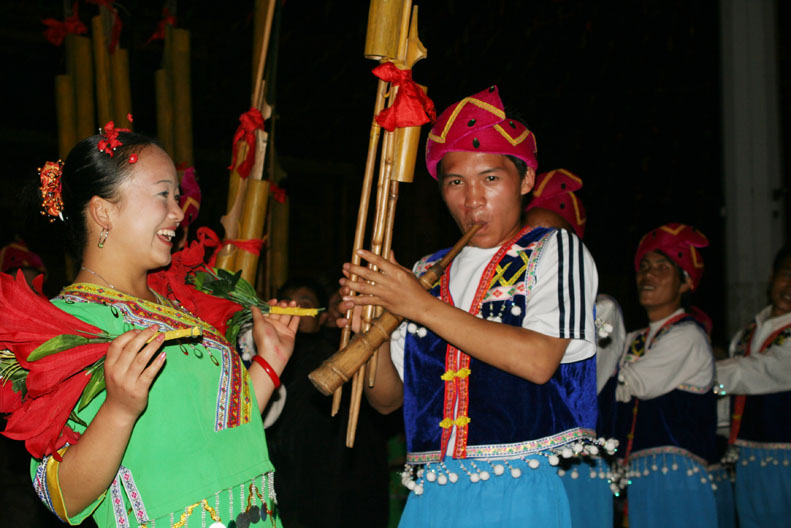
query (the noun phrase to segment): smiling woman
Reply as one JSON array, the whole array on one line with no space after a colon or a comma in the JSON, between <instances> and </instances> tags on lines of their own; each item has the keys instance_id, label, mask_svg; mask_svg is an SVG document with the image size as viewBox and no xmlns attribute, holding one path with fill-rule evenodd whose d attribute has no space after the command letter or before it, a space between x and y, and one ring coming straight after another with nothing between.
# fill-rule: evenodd
<instances>
[{"instance_id":1,"label":"smiling woman","mask_svg":"<svg viewBox=\"0 0 791 528\"><path fill-rule=\"evenodd\" d=\"M88 375L102 379L105 388L79 400L61 433L43 453L36 452L30 469L38 496L62 520L75 525L91 515L99 526L184 525L192 514L211 518L219 528L234 520L241 525L269 516L278 526L273 487L274 469L268 457L260 413L268 401L291 354L299 317L252 310L257 354L249 371L221 332L201 318L201 310L185 311L179 299L149 287L149 273L170 263L173 236L184 215L178 203L179 183L173 160L150 138L108 126L104 133L82 140L67 157L62 173L59 164L47 164L42 172L42 193L48 214L64 220L69 230L72 248L82 264L76 278L51 303L112 337L102 366L85 372L74 356L56 352L61 370L69 370L63 382L77 385ZM189 328L196 329L177 340L165 342L167 336ZM35 396L30 390L21 394L23 404ZM210 451L212 460L197 459Z\"/></svg>"}]
</instances>

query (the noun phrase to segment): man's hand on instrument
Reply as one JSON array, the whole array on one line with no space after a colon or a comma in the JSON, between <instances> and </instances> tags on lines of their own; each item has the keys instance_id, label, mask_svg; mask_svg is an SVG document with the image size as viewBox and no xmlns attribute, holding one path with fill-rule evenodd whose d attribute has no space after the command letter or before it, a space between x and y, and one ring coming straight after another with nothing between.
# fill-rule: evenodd
<instances>
[{"instance_id":1,"label":"man's hand on instrument","mask_svg":"<svg viewBox=\"0 0 791 528\"><path fill-rule=\"evenodd\" d=\"M347 310L353 307L373 304L384 308L392 313L411 319L418 319L420 313L429 309L431 302L435 300L422 286L410 270L398 264L392 256L390 262L369 251L360 249L358 255L377 268L376 272L366 266L360 266L345 262L343 269L344 278L340 280L343 301L342 308ZM358 281L351 281L351 275L357 275Z\"/></svg>"}]
</instances>

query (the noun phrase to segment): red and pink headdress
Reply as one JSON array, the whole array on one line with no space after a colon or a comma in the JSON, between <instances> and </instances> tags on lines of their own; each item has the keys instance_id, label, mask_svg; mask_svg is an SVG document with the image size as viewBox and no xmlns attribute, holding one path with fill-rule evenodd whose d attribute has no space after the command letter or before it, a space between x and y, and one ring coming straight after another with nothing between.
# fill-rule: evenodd
<instances>
[{"instance_id":1,"label":"red and pink headdress","mask_svg":"<svg viewBox=\"0 0 791 528\"><path fill-rule=\"evenodd\" d=\"M573 192L582 188L582 181L579 177L564 169L557 169L537 175L532 193L532 199L526 209L541 208L555 212L565 219L573 228L578 237L583 238L587 218L583 204Z\"/></svg>"},{"instance_id":2,"label":"red and pink headdress","mask_svg":"<svg viewBox=\"0 0 791 528\"><path fill-rule=\"evenodd\" d=\"M0 249L0 271L5 273L17 268L31 268L42 273L47 273L42 259L37 254L29 250L24 241L15 241Z\"/></svg>"},{"instance_id":3,"label":"red and pink headdress","mask_svg":"<svg viewBox=\"0 0 791 528\"><path fill-rule=\"evenodd\" d=\"M704 266L703 258L698 249L709 246L707 238L698 230L690 226L679 223L669 223L653 230L643 236L638 246L634 262L635 270L639 269L640 263L645 254L654 251L660 251L684 270L689 276L692 282L692 290L696 289L699 284L703 274Z\"/></svg>"},{"instance_id":4,"label":"red and pink headdress","mask_svg":"<svg viewBox=\"0 0 791 528\"><path fill-rule=\"evenodd\" d=\"M184 217L181 223L181 227L186 227L192 223L197 218L200 208L202 194L195 175L195 171L194 167L190 167L185 170L181 180L181 194L179 199L179 203L184 214Z\"/></svg>"},{"instance_id":5,"label":"red and pink headdress","mask_svg":"<svg viewBox=\"0 0 791 528\"><path fill-rule=\"evenodd\" d=\"M449 107L441 114L429 133L426 150L427 169L433 178L437 180L437 165L448 152L461 151L512 155L523 160L530 168L537 169L535 135L520 122L507 117L496 85L473 95L465 98Z\"/></svg>"}]
</instances>

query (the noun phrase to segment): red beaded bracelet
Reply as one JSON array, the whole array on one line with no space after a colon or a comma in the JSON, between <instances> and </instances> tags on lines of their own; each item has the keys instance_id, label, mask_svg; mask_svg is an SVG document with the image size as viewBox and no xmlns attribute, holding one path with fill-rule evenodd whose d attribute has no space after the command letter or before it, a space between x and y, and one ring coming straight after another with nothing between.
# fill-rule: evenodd
<instances>
[{"instance_id":1,"label":"red beaded bracelet","mask_svg":"<svg viewBox=\"0 0 791 528\"><path fill-rule=\"evenodd\" d=\"M253 361L263 368L263 370L267 373L274 385L274 388L277 389L280 387L281 383L280 379L272 367L264 358L259 355L254 355L252 359Z\"/></svg>"}]
</instances>

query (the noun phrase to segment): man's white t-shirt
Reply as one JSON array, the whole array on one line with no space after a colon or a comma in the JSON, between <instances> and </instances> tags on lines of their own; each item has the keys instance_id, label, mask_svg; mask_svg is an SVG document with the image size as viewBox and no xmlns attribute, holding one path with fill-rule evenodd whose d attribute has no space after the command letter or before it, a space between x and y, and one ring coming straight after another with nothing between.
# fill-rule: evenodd
<instances>
[{"instance_id":1,"label":"man's white t-shirt","mask_svg":"<svg viewBox=\"0 0 791 528\"><path fill-rule=\"evenodd\" d=\"M536 266L536 279L526 302L527 314L523 321L523 328L554 337L571 338L561 363L570 363L593 357L596 352L596 344L593 307L598 285L598 276L593 258L577 236L563 229L545 235L547 239L539 256L534 254L530 257L539 259ZM465 246L453 261L450 271L449 290L456 306L469 312L479 283L486 267L500 248L481 248ZM406 321L391 336L391 359L403 381L404 348L408 322Z\"/></svg>"}]
</instances>

